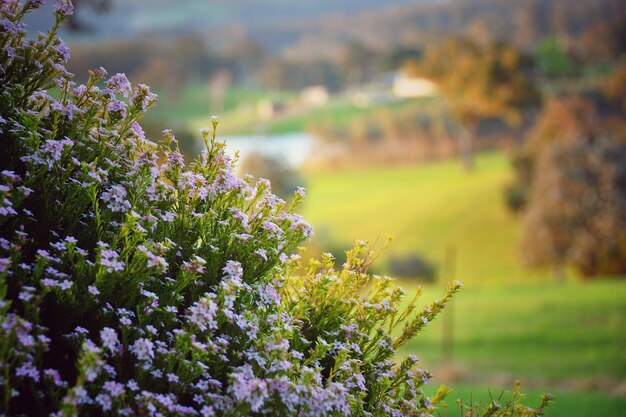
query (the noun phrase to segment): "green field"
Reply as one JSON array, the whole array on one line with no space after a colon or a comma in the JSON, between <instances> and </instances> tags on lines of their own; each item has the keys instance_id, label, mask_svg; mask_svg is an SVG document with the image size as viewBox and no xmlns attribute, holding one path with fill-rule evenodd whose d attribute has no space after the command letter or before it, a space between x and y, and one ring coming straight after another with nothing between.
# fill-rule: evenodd
<instances>
[{"instance_id":1,"label":"green field","mask_svg":"<svg viewBox=\"0 0 626 417\"><path fill-rule=\"evenodd\" d=\"M356 106L344 97L332 97L328 104L320 107L300 107L298 103L299 97L297 92L285 92L246 88L230 88L225 95L222 109L212 108L210 92L208 85L200 83L192 83L184 88L177 97L169 97L167 93L160 93L160 101L150 112L150 118L170 126L184 127L195 133L201 128L210 125L210 117L217 114L220 119L220 135L244 135L258 133L260 129L269 134L280 134L306 131L309 126L322 123L331 123L338 128L348 124L351 120L366 117L382 109L392 110L416 105L412 101L404 100L365 107ZM265 122L260 120L256 106L263 100L269 100L284 107L272 120Z\"/></svg>"},{"instance_id":2,"label":"green field","mask_svg":"<svg viewBox=\"0 0 626 417\"><path fill-rule=\"evenodd\" d=\"M505 208L503 191L512 174L506 155L498 153L482 154L476 158L476 169L469 174L463 171L459 162L451 161L410 167L365 169L336 172L310 173L307 184L309 192L303 214L319 231L332 230L332 239L348 247L355 239L374 240L379 236L393 235L394 240L390 249L381 255L381 260L391 253L416 252L441 266L447 250L452 247L456 254L456 278L465 283L517 283L547 277L548 271L533 272L521 267L517 245L520 232L519 219Z\"/></svg>"},{"instance_id":3,"label":"green field","mask_svg":"<svg viewBox=\"0 0 626 417\"><path fill-rule=\"evenodd\" d=\"M506 286L467 286L456 297L448 309L421 334L407 345L400 354L413 353L422 359L422 366L434 372L434 381L426 391L433 392L442 381L455 389L448 401L450 407L442 416L459 416L455 401L458 397L465 402L489 400L489 390L496 398L503 390L511 390L515 379L530 387L522 390L528 395L526 405L537 405L542 392L550 392L558 399L546 415L554 417L623 417L626 409L626 398L624 391L626 372L626 281L602 280L595 282L571 282L564 284L534 283ZM447 333L453 342L452 365L444 360L442 340L446 320L452 329ZM444 289L428 286L421 300L425 303L440 296ZM400 282L409 291L415 288L415 283ZM453 380L449 381L446 376L452 375Z\"/></svg>"},{"instance_id":4,"label":"green field","mask_svg":"<svg viewBox=\"0 0 626 417\"><path fill-rule=\"evenodd\" d=\"M502 191L511 178L512 173L505 154L491 153L477 156L475 171L467 175L455 161L411 167L381 168L308 174L309 195L303 214L320 231L332 232L332 240L348 247L355 238L373 240L382 234L396 236L388 252L406 253L414 251L441 265L447 250L452 247L456 253L455 277L464 282L465 288L456 297L451 307L400 353L413 353L422 359L423 367L435 371L435 381L449 382L456 390L451 398L488 399L488 386L495 393L512 388L513 380L520 379L528 387L529 399L538 399L541 391L553 392L559 399L548 415L558 417L623 416L626 411L626 398L614 392L626 379L626 280L610 279L582 282L571 274L566 283L558 284L553 282L548 271L533 272L521 267L517 245L521 229L519 219L505 208ZM447 320L453 330L447 333L453 341L452 361L445 360L442 347L443 327ZM421 300L425 303L442 296L443 284L428 285ZM399 281L409 291L414 290L416 282ZM451 279L444 268L440 268L440 281ZM452 400L447 416L459 415ZM379 262L384 265L385 252Z\"/></svg>"},{"instance_id":5,"label":"green field","mask_svg":"<svg viewBox=\"0 0 626 417\"><path fill-rule=\"evenodd\" d=\"M444 321L452 319L453 362L460 364L462 371L488 380L504 376L531 382L566 381L578 386L589 386L626 379L626 280L601 280L596 282L573 282L564 284L538 283L490 287L467 285L455 298L452 305L418 337L407 345L402 353L413 353L422 359L427 368L438 369L443 365L442 332ZM428 286L422 298L424 303L440 297L444 289ZM416 284L401 281L401 286L410 291Z\"/></svg>"}]
</instances>

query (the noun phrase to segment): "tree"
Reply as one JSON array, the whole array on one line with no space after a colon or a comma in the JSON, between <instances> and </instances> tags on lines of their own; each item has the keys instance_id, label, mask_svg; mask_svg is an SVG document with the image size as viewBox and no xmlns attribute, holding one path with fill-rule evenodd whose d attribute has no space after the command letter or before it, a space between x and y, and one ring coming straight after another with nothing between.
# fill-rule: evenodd
<instances>
[{"instance_id":1,"label":"tree","mask_svg":"<svg viewBox=\"0 0 626 417\"><path fill-rule=\"evenodd\" d=\"M428 49L423 59L408 68L408 71L426 76L437 82L450 110L464 128L459 137L459 147L465 168L469 170L472 166L473 145L480 120L486 118L501 118L513 127L521 124L523 108L538 103L539 95L529 74L532 67L532 60L518 50L508 45L499 43L480 46L466 39L451 39L440 45Z\"/></svg>"},{"instance_id":2,"label":"tree","mask_svg":"<svg viewBox=\"0 0 626 417\"><path fill-rule=\"evenodd\" d=\"M577 68L574 62L561 42L556 38L546 38L538 45L535 54L538 66L542 73L548 77L562 77L575 75Z\"/></svg>"},{"instance_id":3,"label":"tree","mask_svg":"<svg viewBox=\"0 0 626 417\"><path fill-rule=\"evenodd\" d=\"M626 273L626 137L617 138L606 134L598 134L588 137L580 137L569 143L554 143L547 146L538 159L528 205L524 214L524 234L522 240L523 257L532 266L546 265L555 266L556 278L562 278L563 267L568 264L578 269L586 278L598 275L614 275Z\"/></svg>"},{"instance_id":4,"label":"tree","mask_svg":"<svg viewBox=\"0 0 626 417\"><path fill-rule=\"evenodd\" d=\"M571 97L563 98L549 97L546 102L542 111L525 139L524 145L513 153L512 162L515 173L515 180L506 190L507 205L514 211L521 211L526 205L530 198L529 194L531 186L535 177L535 166L541 154L545 148L553 144L568 144L580 137L588 137L596 127L599 117L592 102L581 97Z\"/></svg>"},{"instance_id":5,"label":"tree","mask_svg":"<svg viewBox=\"0 0 626 417\"><path fill-rule=\"evenodd\" d=\"M626 113L626 54L624 54L621 59L621 63L616 68L608 81L606 88L606 95L611 99L618 102L623 112Z\"/></svg>"}]
</instances>

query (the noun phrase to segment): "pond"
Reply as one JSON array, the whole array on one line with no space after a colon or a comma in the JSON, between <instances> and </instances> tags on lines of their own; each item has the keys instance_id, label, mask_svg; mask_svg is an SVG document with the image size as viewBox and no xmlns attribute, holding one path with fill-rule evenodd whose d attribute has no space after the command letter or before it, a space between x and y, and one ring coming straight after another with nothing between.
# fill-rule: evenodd
<instances>
[{"instance_id":1,"label":"pond","mask_svg":"<svg viewBox=\"0 0 626 417\"><path fill-rule=\"evenodd\" d=\"M244 161L249 154L258 153L264 156L281 159L294 168L300 167L312 153L314 141L312 136L304 132L275 135L243 135L221 136L220 140L225 141L227 152L232 155L239 150L240 161Z\"/></svg>"},{"instance_id":2,"label":"pond","mask_svg":"<svg viewBox=\"0 0 626 417\"><path fill-rule=\"evenodd\" d=\"M226 143L226 149L229 154L234 155L239 150L239 160L243 161L251 154L258 153L264 156L279 159L285 162L293 168L298 168L302 166L307 159L312 154L314 146L314 137L304 132L296 132L294 133L269 135L234 135L218 136L218 140Z\"/></svg>"}]
</instances>

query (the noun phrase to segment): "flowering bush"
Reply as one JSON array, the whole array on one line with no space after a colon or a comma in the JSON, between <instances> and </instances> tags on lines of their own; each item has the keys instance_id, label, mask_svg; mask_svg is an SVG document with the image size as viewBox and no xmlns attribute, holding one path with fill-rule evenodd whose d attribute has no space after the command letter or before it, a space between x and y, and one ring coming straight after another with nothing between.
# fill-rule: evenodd
<instances>
[{"instance_id":1,"label":"flowering bush","mask_svg":"<svg viewBox=\"0 0 626 417\"><path fill-rule=\"evenodd\" d=\"M394 352L432 320L461 285L453 284L443 298L415 314L415 301L404 310L398 309L403 292L384 277L368 276L369 250L361 243L352 250L345 265L336 270L329 256L306 267L300 264L296 249L313 231L295 210L305 194L300 188L289 205L271 193L269 182L234 175L233 162L216 138L217 121L202 132L207 151L187 167L171 131L166 131L160 146L146 139L138 120L157 99L144 84L133 87L122 73L108 78L103 68L92 72L86 85L74 85L64 67L70 52L55 33L72 8L69 0L56 1L56 22L49 33L27 40L21 18L43 1L1 1L0 137L0 408L6 416L136 416L235 416L258 415L287 416L430 416L445 390L430 401L420 389L431 375L415 366L417 359L411 356L399 364L392 361ZM56 88L54 97L46 92Z\"/></svg>"}]
</instances>

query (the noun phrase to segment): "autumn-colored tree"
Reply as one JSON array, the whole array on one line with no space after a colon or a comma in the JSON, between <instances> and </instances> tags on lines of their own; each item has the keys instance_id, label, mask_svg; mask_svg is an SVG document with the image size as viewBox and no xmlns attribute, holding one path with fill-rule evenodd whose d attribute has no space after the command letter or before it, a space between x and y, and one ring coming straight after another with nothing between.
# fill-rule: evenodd
<instances>
[{"instance_id":1,"label":"autumn-colored tree","mask_svg":"<svg viewBox=\"0 0 626 417\"><path fill-rule=\"evenodd\" d=\"M589 137L580 137L569 143L552 143L545 148L537 162L529 201L523 218L524 230L522 241L523 257L529 265L538 266L542 265L555 267L556 277L562 278L563 266L569 265L578 269L585 278L600 275L626 274L626 138L605 134L596 134Z\"/></svg>"},{"instance_id":2,"label":"autumn-colored tree","mask_svg":"<svg viewBox=\"0 0 626 417\"><path fill-rule=\"evenodd\" d=\"M530 198L529 193L534 179L537 175L535 167L543 152L548 148L556 144L564 146L572 146L581 138L587 138L600 134L615 134L619 131L623 132L626 127L620 120L620 115L615 113L616 109L600 97L595 99L573 96L571 97L550 97L546 100L542 111L527 136L523 147L515 151L512 158L512 163L516 174L514 182L507 187L506 198L508 206L515 211L523 210ZM598 108L601 107L613 107L609 110L605 109L603 115Z\"/></svg>"},{"instance_id":3,"label":"autumn-colored tree","mask_svg":"<svg viewBox=\"0 0 626 417\"><path fill-rule=\"evenodd\" d=\"M533 158L537 158L544 147L556 143L572 143L580 137L588 137L599 128L600 116L592 100L577 96L570 97L551 97L546 100L544 108L529 133L526 140L526 148Z\"/></svg>"},{"instance_id":4,"label":"autumn-colored tree","mask_svg":"<svg viewBox=\"0 0 626 417\"><path fill-rule=\"evenodd\" d=\"M459 146L465 167L471 170L473 142L477 132L479 122L486 118L499 118L514 126L521 124L523 108L538 102L539 95L529 74L533 62L519 50L509 45L498 43L481 46L467 39L452 39L440 45L428 49L424 57L419 63L409 66L407 70L430 78L436 81L451 111L465 129L459 138Z\"/></svg>"},{"instance_id":5,"label":"autumn-colored tree","mask_svg":"<svg viewBox=\"0 0 626 417\"><path fill-rule=\"evenodd\" d=\"M612 75L608 81L606 89L606 93L608 97L616 101L621 105L622 111L626 112L626 53L622 57L621 62L615 70Z\"/></svg>"}]
</instances>

